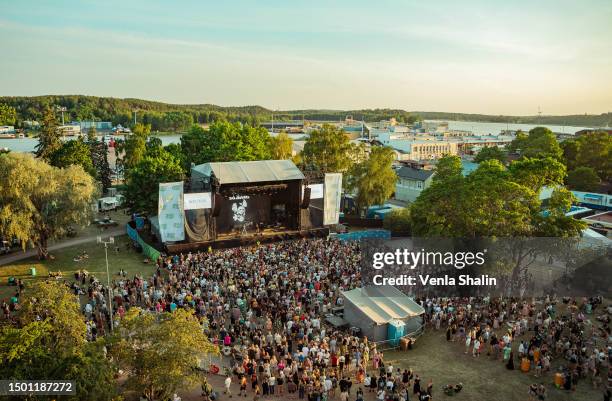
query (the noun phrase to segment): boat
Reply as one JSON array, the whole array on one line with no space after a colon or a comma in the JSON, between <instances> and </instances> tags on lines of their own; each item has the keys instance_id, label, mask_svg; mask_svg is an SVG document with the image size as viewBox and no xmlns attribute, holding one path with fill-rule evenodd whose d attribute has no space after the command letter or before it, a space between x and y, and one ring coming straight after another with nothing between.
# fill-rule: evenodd
<instances>
[{"instance_id":1,"label":"boat","mask_svg":"<svg viewBox=\"0 0 612 401\"><path fill-rule=\"evenodd\" d=\"M17 137L16 134L12 133L1 133L0 135L0 139L15 139Z\"/></svg>"}]
</instances>

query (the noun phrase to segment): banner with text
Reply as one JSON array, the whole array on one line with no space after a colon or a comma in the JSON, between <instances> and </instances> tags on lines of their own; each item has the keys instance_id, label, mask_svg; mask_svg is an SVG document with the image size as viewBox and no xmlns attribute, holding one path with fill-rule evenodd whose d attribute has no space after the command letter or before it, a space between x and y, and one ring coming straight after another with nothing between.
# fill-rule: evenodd
<instances>
[{"instance_id":1,"label":"banner with text","mask_svg":"<svg viewBox=\"0 0 612 401\"><path fill-rule=\"evenodd\" d=\"M184 194L184 210L208 209L212 208L212 197L210 192L206 192L202 193L190 193Z\"/></svg>"},{"instance_id":2,"label":"banner with text","mask_svg":"<svg viewBox=\"0 0 612 401\"><path fill-rule=\"evenodd\" d=\"M172 183L159 183L159 194L158 213L160 233L162 242L168 242L181 241L185 239L184 230L183 188L183 182L176 182Z\"/></svg>"},{"instance_id":3,"label":"banner with text","mask_svg":"<svg viewBox=\"0 0 612 401\"><path fill-rule=\"evenodd\" d=\"M325 174L324 185L325 192L324 203L324 215L323 224L326 225L338 224L339 219L342 183L342 173L329 173Z\"/></svg>"}]
</instances>

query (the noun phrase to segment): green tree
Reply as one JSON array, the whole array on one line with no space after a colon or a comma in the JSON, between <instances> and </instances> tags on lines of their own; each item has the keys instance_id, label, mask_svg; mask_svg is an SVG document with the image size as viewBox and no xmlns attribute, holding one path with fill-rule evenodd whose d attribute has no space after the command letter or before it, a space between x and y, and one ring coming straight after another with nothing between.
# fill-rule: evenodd
<instances>
[{"instance_id":1,"label":"green tree","mask_svg":"<svg viewBox=\"0 0 612 401\"><path fill-rule=\"evenodd\" d=\"M476 156L474 160L477 164L487 160L495 159L499 161L504 164L507 162L507 155L505 151L501 149L497 146L490 147L486 147L482 148Z\"/></svg>"},{"instance_id":2,"label":"green tree","mask_svg":"<svg viewBox=\"0 0 612 401\"><path fill-rule=\"evenodd\" d=\"M566 181L567 185L572 189L580 191L596 191L599 187L601 181L599 177L592 167L579 167L569 172Z\"/></svg>"},{"instance_id":3,"label":"green tree","mask_svg":"<svg viewBox=\"0 0 612 401\"><path fill-rule=\"evenodd\" d=\"M395 184L397 180L397 176L392 167L394 159L394 154L392 149L387 147L373 147L369 156L365 161L354 165L349 175L348 182L348 187L357 192L356 201L358 207L362 210L370 206L384 204L391 196L395 190Z\"/></svg>"},{"instance_id":4,"label":"green tree","mask_svg":"<svg viewBox=\"0 0 612 401\"><path fill-rule=\"evenodd\" d=\"M578 152L576 156L576 167L584 166L593 168L599 177L604 180L608 181L612 180L612 136L604 131L598 131L581 136L578 140L579 144Z\"/></svg>"},{"instance_id":5,"label":"green tree","mask_svg":"<svg viewBox=\"0 0 612 401\"><path fill-rule=\"evenodd\" d=\"M103 141L94 140L87 143L90 149L91 158L95 173L95 176L102 186L102 190L105 191L112 186L111 174L112 172L108 160L108 145Z\"/></svg>"},{"instance_id":6,"label":"green tree","mask_svg":"<svg viewBox=\"0 0 612 401\"><path fill-rule=\"evenodd\" d=\"M186 157L186 162L198 164L209 162L241 161L265 160L270 158L270 151L269 147L270 139L268 132L262 127L255 128L245 124L220 121L214 123L206 130L194 125L187 134L181 138L181 145Z\"/></svg>"},{"instance_id":7,"label":"green tree","mask_svg":"<svg viewBox=\"0 0 612 401\"><path fill-rule=\"evenodd\" d=\"M550 157L557 159L561 158L563 152L553 132L545 127L535 127L529 131L529 135L527 137L518 134L509 146L509 149L516 151L522 156L531 158Z\"/></svg>"},{"instance_id":8,"label":"green tree","mask_svg":"<svg viewBox=\"0 0 612 401\"><path fill-rule=\"evenodd\" d=\"M522 130L518 130L516 133L515 138L507 147L508 151L511 153L518 153L526 146L527 142L528 135L524 132Z\"/></svg>"},{"instance_id":9,"label":"green tree","mask_svg":"<svg viewBox=\"0 0 612 401\"><path fill-rule=\"evenodd\" d=\"M187 133L182 135L180 140L181 151L184 156L184 167L186 170L190 169L192 163L197 165L204 163L203 158L201 155L201 151L204 146L206 135L206 131L200 126L195 124L190 127Z\"/></svg>"},{"instance_id":10,"label":"green tree","mask_svg":"<svg viewBox=\"0 0 612 401\"><path fill-rule=\"evenodd\" d=\"M72 140L62 143L61 147L50 156L50 164L56 167L63 168L73 165L79 165L87 172L94 177L96 177L96 173L91 156L91 150L88 144L85 143L82 138L76 140Z\"/></svg>"},{"instance_id":11,"label":"green tree","mask_svg":"<svg viewBox=\"0 0 612 401\"><path fill-rule=\"evenodd\" d=\"M395 209L390 212L386 214L383 223L383 227L388 230L394 233L399 233L406 234L410 233L411 227L411 217L409 208L402 208L398 209Z\"/></svg>"},{"instance_id":12,"label":"green tree","mask_svg":"<svg viewBox=\"0 0 612 401\"><path fill-rule=\"evenodd\" d=\"M574 170L577 166L577 157L580 150L580 146L581 144L577 137L572 139L568 139L560 143L563 153L563 157L568 170Z\"/></svg>"},{"instance_id":13,"label":"green tree","mask_svg":"<svg viewBox=\"0 0 612 401\"><path fill-rule=\"evenodd\" d=\"M179 162L182 167L185 174L189 173L191 169L191 166L187 164L185 155L183 152L181 143L172 143L163 147L164 150L174 156Z\"/></svg>"},{"instance_id":14,"label":"green tree","mask_svg":"<svg viewBox=\"0 0 612 401\"><path fill-rule=\"evenodd\" d=\"M134 167L142 160L146 153L146 144L150 134L151 126L138 123L134 127L130 136L126 138L125 142L122 145L119 150L123 151L124 155L122 161L124 167L128 170Z\"/></svg>"},{"instance_id":15,"label":"green tree","mask_svg":"<svg viewBox=\"0 0 612 401\"><path fill-rule=\"evenodd\" d=\"M61 146L61 134L60 134L54 112L51 108L46 108L43 118L42 126L38 136L39 142L36 147L36 156L48 161L53 153L55 153Z\"/></svg>"},{"instance_id":16,"label":"green tree","mask_svg":"<svg viewBox=\"0 0 612 401\"><path fill-rule=\"evenodd\" d=\"M79 306L79 300L64 283L52 281L35 283L27 292L28 296L23 301L23 308L19 315L19 325L5 325L0 331L0 377L16 379L39 380L75 380L76 395L65 398L72 400L110 400L117 392L114 378L115 368L105 356L102 341L86 342L87 331L85 322ZM46 399L45 397L31 399Z\"/></svg>"},{"instance_id":17,"label":"green tree","mask_svg":"<svg viewBox=\"0 0 612 401\"><path fill-rule=\"evenodd\" d=\"M202 327L196 316L190 311L179 309L172 313L153 314L133 307L125 315L110 342L110 353L117 362L120 368L126 372L127 379L124 385L127 389L146 394L147 400L168 400L177 389L186 388L200 383L202 376L198 369L200 360L208 354L218 354L218 348L210 342L203 332Z\"/></svg>"},{"instance_id":18,"label":"green tree","mask_svg":"<svg viewBox=\"0 0 612 401\"><path fill-rule=\"evenodd\" d=\"M292 157L293 149L293 140L285 132L281 132L275 137L270 137L270 150L271 158L275 160L280 160L289 159Z\"/></svg>"},{"instance_id":19,"label":"green tree","mask_svg":"<svg viewBox=\"0 0 612 401\"><path fill-rule=\"evenodd\" d=\"M87 132L87 138L88 142L91 142L96 140L97 138L97 134L95 124L95 122L94 122Z\"/></svg>"},{"instance_id":20,"label":"green tree","mask_svg":"<svg viewBox=\"0 0 612 401\"><path fill-rule=\"evenodd\" d=\"M161 147L151 154L147 153L142 160L141 160L127 172L126 189L126 204L132 212L145 212L151 215L156 215L158 210L158 203L159 183L181 181L184 177L183 169L178 159Z\"/></svg>"},{"instance_id":21,"label":"green tree","mask_svg":"<svg viewBox=\"0 0 612 401\"><path fill-rule=\"evenodd\" d=\"M51 166L45 162L23 153L8 153L0 156L0 225L0 232L9 238L14 237L20 240L24 248L31 239L37 246L39 259L48 257L47 245L48 240L62 237L72 225L86 225L91 221L92 211L91 205L97 192L93 178L83 170L81 166L71 166L62 169Z\"/></svg>"},{"instance_id":22,"label":"green tree","mask_svg":"<svg viewBox=\"0 0 612 401\"><path fill-rule=\"evenodd\" d=\"M562 183L564 166L549 157L548 163L533 163L539 159L527 159L522 165L514 166L514 162L508 170L498 160L491 160L481 163L477 169L466 177L455 175L442 180L435 180L412 205L411 211L413 218L413 233L418 236L441 236L477 238L484 237L532 236L538 233L537 229L541 206L538 194L542 187L546 185L556 186ZM532 172L537 169L544 178L535 179ZM577 234L580 230L571 232Z\"/></svg>"},{"instance_id":23,"label":"green tree","mask_svg":"<svg viewBox=\"0 0 612 401\"><path fill-rule=\"evenodd\" d=\"M578 237L585 225L580 221L564 215L573 201L570 191L559 188L554 191L549 206L548 213L542 213L542 203L538 195L543 185L560 185L566 167L551 157L546 159L525 159L519 164L512 163L508 169L497 160L489 160L480 164L478 168L466 177L454 174L443 179L434 180L433 184L424 191L411 206L412 232L413 236L434 237L446 237L470 239L503 237L507 239L518 238L518 243L505 254L512 255L513 263L510 267L512 274L512 283L519 283L518 278L525 274L529 265L527 256L537 254L537 249L528 241L532 237ZM544 178L534 178L536 169Z\"/></svg>"},{"instance_id":24,"label":"green tree","mask_svg":"<svg viewBox=\"0 0 612 401\"><path fill-rule=\"evenodd\" d=\"M17 114L15 108L3 103L0 103L0 125L7 125L14 126L17 120Z\"/></svg>"},{"instance_id":25,"label":"green tree","mask_svg":"<svg viewBox=\"0 0 612 401\"><path fill-rule=\"evenodd\" d=\"M349 156L352 149L353 149L347 136L342 130L334 126L325 123L322 128L312 132L306 141L302 155L303 162L307 167L315 169L323 173L345 173L352 167L353 161Z\"/></svg>"},{"instance_id":26,"label":"green tree","mask_svg":"<svg viewBox=\"0 0 612 401\"><path fill-rule=\"evenodd\" d=\"M526 158L510 163L509 170L511 174L511 179L520 184L529 188L537 193L545 186L555 187L563 184L564 179L566 175L566 169L565 165L556 159L551 157L533 158Z\"/></svg>"},{"instance_id":27,"label":"green tree","mask_svg":"<svg viewBox=\"0 0 612 401\"><path fill-rule=\"evenodd\" d=\"M435 169L436 174L435 174L433 179L439 181L448 179L452 177L460 176L462 173L462 165L461 160L458 156L450 155L446 155L441 157L436 164Z\"/></svg>"}]
</instances>

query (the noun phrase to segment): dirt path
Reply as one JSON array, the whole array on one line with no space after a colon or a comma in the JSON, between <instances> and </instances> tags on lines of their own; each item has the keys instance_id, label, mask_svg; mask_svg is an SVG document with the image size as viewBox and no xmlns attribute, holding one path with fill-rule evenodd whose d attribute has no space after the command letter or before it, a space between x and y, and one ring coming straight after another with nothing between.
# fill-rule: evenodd
<instances>
[{"instance_id":1,"label":"dirt path","mask_svg":"<svg viewBox=\"0 0 612 401\"><path fill-rule=\"evenodd\" d=\"M83 237L65 240L60 241L49 246L48 248L50 252L56 250L65 248L85 243L96 241L98 234ZM0 266L16 262L28 258L37 256L37 249L31 249L24 252L17 252L0 257ZM103 235L104 237L124 235L126 232L124 226L119 226L105 231Z\"/></svg>"}]
</instances>

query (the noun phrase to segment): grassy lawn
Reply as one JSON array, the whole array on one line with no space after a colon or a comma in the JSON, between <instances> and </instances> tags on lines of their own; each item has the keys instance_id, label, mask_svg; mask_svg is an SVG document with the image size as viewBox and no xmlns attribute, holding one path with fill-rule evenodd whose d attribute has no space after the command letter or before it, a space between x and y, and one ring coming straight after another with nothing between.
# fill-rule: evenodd
<instances>
[{"instance_id":1,"label":"grassy lawn","mask_svg":"<svg viewBox=\"0 0 612 401\"><path fill-rule=\"evenodd\" d=\"M413 350L405 352L397 351L385 352L385 360L392 363L394 368L411 368L420 376L422 386L427 384L429 378L433 379L434 387L434 400L445 399L461 401L528 401L528 386L533 383L543 383L547 388L547 400L562 401L592 401L602 399L601 390L594 390L589 379L583 379L579 384L576 392L569 393L555 388L553 384L553 378L554 370L562 363L558 360L553 361L552 366L553 373L547 373L539 378L534 377L534 372L524 373L520 371L520 364L515 362L515 370L511 371L507 370L504 362L491 359L484 354L476 358L464 354L464 346L456 342L447 342L443 330L438 331L428 330L415 344ZM463 390L451 398L442 393L441 388L447 384L455 384L459 382L464 384Z\"/></svg>"},{"instance_id":2,"label":"grassy lawn","mask_svg":"<svg viewBox=\"0 0 612 401\"><path fill-rule=\"evenodd\" d=\"M12 276L22 278L26 281L26 285L36 280L45 280L48 276L48 272L61 271L65 279L74 279L74 272L85 269L103 282L107 282L104 244L98 244L93 240L89 242L51 252L55 259L47 261L39 261L34 257L11 264L0 266L0 299L6 298L14 293L14 287L7 286L8 278ZM146 278L153 274L154 265L143 263L144 256L129 247L132 241L126 235L115 237L115 245L109 245L108 252L109 270L114 277L121 269L127 271L129 276L141 272ZM84 251L88 254L88 258L78 262L73 259ZM30 267L35 267L37 271L37 277L30 277ZM115 251L115 246L119 247L119 252Z\"/></svg>"}]
</instances>

